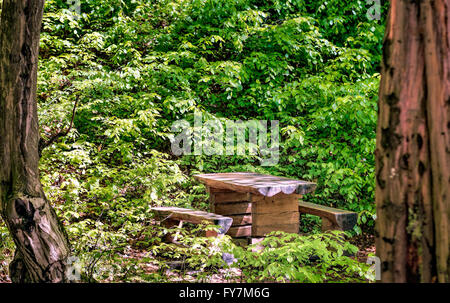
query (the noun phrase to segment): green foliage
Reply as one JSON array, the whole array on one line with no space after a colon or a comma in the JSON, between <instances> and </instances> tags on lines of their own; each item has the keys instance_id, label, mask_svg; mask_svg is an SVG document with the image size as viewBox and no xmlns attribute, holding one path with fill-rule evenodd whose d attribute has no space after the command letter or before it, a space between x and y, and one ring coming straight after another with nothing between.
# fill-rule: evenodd
<instances>
[{"instance_id":1,"label":"green foliage","mask_svg":"<svg viewBox=\"0 0 450 303\"><path fill-rule=\"evenodd\" d=\"M368 264L362 263L347 255L355 254L358 248L345 241L345 233L337 231L307 236L302 236L280 232L274 232L268 235L261 243L252 245L245 248L236 245L229 236L217 237L206 237L202 236L205 230L218 228L210 225L200 225L192 229L180 228L167 228L151 226L144 232L146 241L137 241L136 245L143 247L152 255L151 261L158 265L161 273L150 275L141 275L139 279L146 281L161 281L168 278L164 271L169 268L167 261L179 263L179 269L172 272L179 273L182 280L208 282L212 275L221 272L228 281L258 282L280 281L287 282L307 282L312 283L335 282L365 282L373 280ZM177 235L177 244L161 242L166 234ZM229 257L224 259L224 253Z\"/></svg>"},{"instance_id":2,"label":"green foliage","mask_svg":"<svg viewBox=\"0 0 450 303\"><path fill-rule=\"evenodd\" d=\"M5 278L9 275L9 271L8 264L12 260L14 252L14 244L12 240L9 235L9 231L0 219L0 283L5 282L7 278Z\"/></svg>"},{"instance_id":3,"label":"green foliage","mask_svg":"<svg viewBox=\"0 0 450 303\"><path fill-rule=\"evenodd\" d=\"M242 271L243 279L248 282L268 281L289 282L307 282L312 283L361 281L366 281L371 278L369 271L369 265L361 263L345 255L354 254L359 250L354 246L345 241L345 233L337 231L328 233L324 233L305 236L280 232L273 232L265 237L260 243L252 245L245 249L236 246L233 251L239 267Z\"/></svg>"},{"instance_id":4,"label":"green foliage","mask_svg":"<svg viewBox=\"0 0 450 303\"><path fill-rule=\"evenodd\" d=\"M238 268L241 272L240 276L230 274L229 278L234 281L257 282L265 281L302 282L316 283L331 282L345 282L354 281L365 282L372 279L368 264L360 263L344 254L355 254L359 249L345 241L345 233L336 231L329 233L317 234L304 237L299 235L280 232L274 232L268 235L262 242L244 248L233 244L230 237L208 238L195 236L195 232L204 228L200 227L189 232L180 229L180 246L172 246L172 250L166 249L173 244L155 246L151 251L167 256L168 250L171 258L182 258L185 266L208 274L216 272L221 268ZM229 254L229 263L224 262L223 253ZM200 276L196 278L204 278Z\"/></svg>"}]
</instances>

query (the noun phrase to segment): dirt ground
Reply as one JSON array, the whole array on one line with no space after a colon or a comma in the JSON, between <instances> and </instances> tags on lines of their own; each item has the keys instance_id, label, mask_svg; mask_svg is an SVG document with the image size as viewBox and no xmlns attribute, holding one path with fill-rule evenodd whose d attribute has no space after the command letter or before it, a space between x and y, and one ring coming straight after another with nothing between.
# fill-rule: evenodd
<instances>
[{"instance_id":1,"label":"dirt ground","mask_svg":"<svg viewBox=\"0 0 450 303\"><path fill-rule=\"evenodd\" d=\"M350 241L351 243L359 248L359 250L356 256L358 260L358 261L363 262L365 263L369 254L375 254L375 240L373 235L367 234L363 234L358 236L353 237Z\"/></svg>"}]
</instances>

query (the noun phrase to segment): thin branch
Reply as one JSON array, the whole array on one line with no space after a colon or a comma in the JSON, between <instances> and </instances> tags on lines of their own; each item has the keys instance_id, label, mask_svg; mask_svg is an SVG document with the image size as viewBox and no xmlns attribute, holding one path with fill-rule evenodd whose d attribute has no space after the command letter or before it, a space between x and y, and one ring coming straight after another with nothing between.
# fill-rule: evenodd
<instances>
[{"instance_id":1,"label":"thin branch","mask_svg":"<svg viewBox=\"0 0 450 303\"><path fill-rule=\"evenodd\" d=\"M40 138L38 150L39 154L40 157L41 155L43 150L54 143L60 138L66 136L70 131L72 129L75 116L76 112L77 105L80 97L80 95L77 95L72 112L72 116L71 121L69 127L65 130L52 135L47 140L43 138Z\"/></svg>"}]
</instances>

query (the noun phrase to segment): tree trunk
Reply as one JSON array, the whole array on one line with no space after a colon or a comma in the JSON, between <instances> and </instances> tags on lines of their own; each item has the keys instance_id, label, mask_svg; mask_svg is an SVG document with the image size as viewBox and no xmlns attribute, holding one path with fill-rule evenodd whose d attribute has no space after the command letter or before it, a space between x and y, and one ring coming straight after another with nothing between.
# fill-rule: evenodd
<instances>
[{"instance_id":1,"label":"tree trunk","mask_svg":"<svg viewBox=\"0 0 450 303\"><path fill-rule=\"evenodd\" d=\"M10 274L13 282L66 282L66 268L65 261L69 253L69 245L66 235L53 210L46 199L39 178L38 161L38 142L40 137L38 126L36 97L38 50L44 0L3 0L3 5L0 23L0 206L1 214L9 229L16 246L15 258L10 265Z\"/></svg>"},{"instance_id":2,"label":"tree trunk","mask_svg":"<svg viewBox=\"0 0 450 303\"><path fill-rule=\"evenodd\" d=\"M392 0L386 27L383 49L383 59L379 98L379 114L377 132L376 163L376 201L377 207L376 240L377 254L381 262L381 278L383 282L450 282L450 258L449 254L450 220L450 43L450 0L425 0L421 1L399 0Z\"/></svg>"}]
</instances>

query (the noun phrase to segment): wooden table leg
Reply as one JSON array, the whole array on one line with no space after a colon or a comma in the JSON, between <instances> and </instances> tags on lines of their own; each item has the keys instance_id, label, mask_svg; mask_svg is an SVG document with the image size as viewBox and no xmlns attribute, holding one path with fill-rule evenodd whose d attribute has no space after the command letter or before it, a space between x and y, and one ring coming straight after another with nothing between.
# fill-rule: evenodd
<instances>
[{"instance_id":1,"label":"wooden table leg","mask_svg":"<svg viewBox=\"0 0 450 303\"><path fill-rule=\"evenodd\" d=\"M291 195L279 194L272 197L265 197L261 195L252 195L252 237L261 237L273 231L281 231L289 233L299 233L299 218L298 201L299 195Z\"/></svg>"},{"instance_id":2,"label":"wooden table leg","mask_svg":"<svg viewBox=\"0 0 450 303\"><path fill-rule=\"evenodd\" d=\"M251 236L251 226L252 222L251 207L252 205L250 201L251 195L248 193L241 193L227 190L208 187L211 212L233 218L233 223L227 234L233 237L246 237Z\"/></svg>"}]
</instances>

